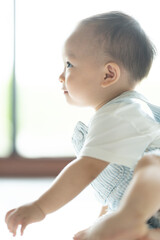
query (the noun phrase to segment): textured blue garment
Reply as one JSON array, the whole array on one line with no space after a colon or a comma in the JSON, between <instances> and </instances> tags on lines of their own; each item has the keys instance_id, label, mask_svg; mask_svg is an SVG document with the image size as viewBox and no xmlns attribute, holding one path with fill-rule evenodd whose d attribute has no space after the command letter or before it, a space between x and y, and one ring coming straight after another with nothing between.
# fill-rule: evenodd
<instances>
[{"instance_id":1,"label":"textured blue garment","mask_svg":"<svg viewBox=\"0 0 160 240\"><path fill-rule=\"evenodd\" d=\"M108 208L110 212L115 211L118 207L126 189L130 182L133 176L134 169L121 165L111 163L105 168L91 184L95 191L96 198L100 201L102 205L108 205ZM82 122L78 122L75 128L73 135L72 140L77 156L80 152L83 146L88 133L88 127L84 124ZM147 104L151 110L157 122L160 122L160 107L151 104L142 96L133 91L134 92L129 92L129 96L128 96L128 92L125 97L123 94L123 100L120 97L116 102L120 101L125 101L125 98L128 99L128 97L132 97L141 100ZM149 219L148 223L150 227L156 228L160 228L160 214L157 213L157 214L150 219ZM146 151L150 151L155 149L146 149Z\"/></svg>"}]
</instances>

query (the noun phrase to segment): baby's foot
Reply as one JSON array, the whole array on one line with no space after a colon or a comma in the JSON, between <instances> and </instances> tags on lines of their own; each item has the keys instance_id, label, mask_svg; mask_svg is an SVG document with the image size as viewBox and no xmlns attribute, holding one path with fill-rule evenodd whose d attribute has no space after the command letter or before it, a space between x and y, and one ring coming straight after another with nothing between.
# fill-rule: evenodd
<instances>
[{"instance_id":1,"label":"baby's foot","mask_svg":"<svg viewBox=\"0 0 160 240\"><path fill-rule=\"evenodd\" d=\"M114 214L106 215L98 219L98 221L92 226L87 229L84 230L79 232L75 235L73 239L76 240L122 240L127 239L132 240L139 239L143 239L144 236L147 236L148 230L147 226L143 223L138 222L137 218L136 220L135 220L131 218L130 219L124 215L117 213L118 214ZM147 239L145 240L149 240L151 239Z\"/></svg>"},{"instance_id":2,"label":"baby's foot","mask_svg":"<svg viewBox=\"0 0 160 240\"><path fill-rule=\"evenodd\" d=\"M149 230L147 235L141 238L140 240L159 240L160 238L160 230L158 229L152 229L150 230Z\"/></svg>"},{"instance_id":3,"label":"baby's foot","mask_svg":"<svg viewBox=\"0 0 160 240\"><path fill-rule=\"evenodd\" d=\"M86 229L79 232L74 235L73 240L87 240L88 238L87 239L88 231L89 228Z\"/></svg>"}]
</instances>

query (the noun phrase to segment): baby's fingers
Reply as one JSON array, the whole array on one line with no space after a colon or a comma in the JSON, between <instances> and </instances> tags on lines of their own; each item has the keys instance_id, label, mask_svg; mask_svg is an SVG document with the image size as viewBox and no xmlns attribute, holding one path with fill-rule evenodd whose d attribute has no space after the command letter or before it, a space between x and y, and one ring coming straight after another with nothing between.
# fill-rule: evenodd
<instances>
[{"instance_id":1,"label":"baby's fingers","mask_svg":"<svg viewBox=\"0 0 160 240\"><path fill-rule=\"evenodd\" d=\"M8 223L7 225L10 232L13 233L13 236L16 236L16 233L18 226L20 223L18 220L19 219L16 219L12 218Z\"/></svg>"},{"instance_id":2,"label":"baby's fingers","mask_svg":"<svg viewBox=\"0 0 160 240\"><path fill-rule=\"evenodd\" d=\"M12 235L15 236L16 234L16 232L19 224L20 226L21 222L21 217L17 215L17 214L12 211L10 211L12 212L8 215L6 220L7 226L10 232L14 234Z\"/></svg>"},{"instance_id":3,"label":"baby's fingers","mask_svg":"<svg viewBox=\"0 0 160 240\"><path fill-rule=\"evenodd\" d=\"M21 237L23 234L25 229L28 224L26 221L22 221L24 222L21 224Z\"/></svg>"},{"instance_id":4,"label":"baby's fingers","mask_svg":"<svg viewBox=\"0 0 160 240\"><path fill-rule=\"evenodd\" d=\"M19 224L20 226L21 224L21 228L20 232L21 230L21 235L23 235L25 229L28 224L29 224L27 220L23 219L22 221L22 219L17 217L14 221L11 222L13 223L8 226L10 231L13 233L13 236L16 236L16 232Z\"/></svg>"},{"instance_id":5,"label":"baby's fingers","mask_svg":"<svg viewBox=\"0 0 160 240\"><path fill-rule=\"evenodd\" d=\"M15 209L11 209L13 210L8 211L5 217L5 221L7 224L8 220L8 216L9 217L11 213L15 211Z\"/></svg>"}]
</instances>

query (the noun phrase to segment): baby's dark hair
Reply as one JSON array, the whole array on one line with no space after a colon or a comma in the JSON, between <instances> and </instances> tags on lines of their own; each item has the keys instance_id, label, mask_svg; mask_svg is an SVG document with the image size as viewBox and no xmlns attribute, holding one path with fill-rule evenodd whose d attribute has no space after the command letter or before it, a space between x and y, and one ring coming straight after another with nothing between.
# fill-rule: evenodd
<instances>
[{"instance_id":1,"label":"baby's dark hair","mask_svg":"<svg viewBox=\"0 0 160 240\"><path fill-rule=\"evenodd\" d=\"M149 39L137 21L133 18L121 12L110 12L97 15L82 20L82 24L91 24L94 26L95 38L98 37L98 41L101 46L103 46L103 51L106 56L111 58L111 60L115 61L123 66L130 74L134 81L139 81L148 75L150 69L156 52L153 43Z\"/></svg>"}]
</instances>

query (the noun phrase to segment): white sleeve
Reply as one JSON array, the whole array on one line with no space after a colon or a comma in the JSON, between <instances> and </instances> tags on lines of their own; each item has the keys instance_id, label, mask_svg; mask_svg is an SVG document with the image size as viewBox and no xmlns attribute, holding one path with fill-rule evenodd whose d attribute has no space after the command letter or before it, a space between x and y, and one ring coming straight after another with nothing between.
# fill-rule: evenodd
<instances>
[{"instance_id":1,"label":"white sleeve","mask_svg":"<svg viewBox=\"0 0 160 240\"><path fill-rule=\"evenodd\" d=\"M123 165L130 167L134 167L139 159L141 158L144 152L149 145L156 137L158 133L157 130L159 127L157 123L145 113L138 108L136 104L123 105L125 106L120 105L117 109L107 108L107 111L103 110L98 112L93 119L90 126L87 138L81 151L80 156L87 156L106 161L110 163L115 163Z\"/></svg>"}]
</instances>

